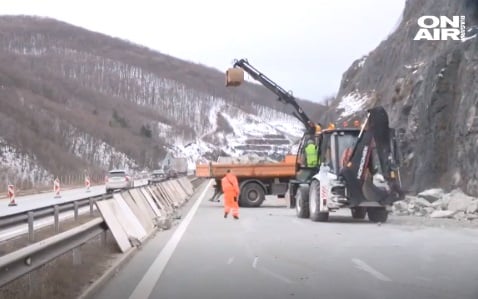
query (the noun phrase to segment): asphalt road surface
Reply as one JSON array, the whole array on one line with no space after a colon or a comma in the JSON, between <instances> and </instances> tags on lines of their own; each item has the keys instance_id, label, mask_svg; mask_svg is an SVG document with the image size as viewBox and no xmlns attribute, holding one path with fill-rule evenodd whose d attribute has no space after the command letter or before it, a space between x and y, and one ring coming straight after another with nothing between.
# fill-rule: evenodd
<instances>
[{"instance_id":1,"label":"asphalt road surface","mask_svg":"<svg viewBox=\"0 0 478 299\"><path fill-rule=\"evenodd\" d=\"M105 186L103 185L89 187L91 192L86 192L86 188L79 188L61 191L60 193L61 197L56 199L54 192L49 192L18 197L14 198L18 206L8 207L9 199L5 198L0 200L0 217L25 212L47 206L69 202L76 200L98 195L105 194Z\"/></svg>"},{"instance_id":2,"label":"asphalt road surface","mask_svg":"<svg viewBox=\"0 0 478 299\"><path fill-rule=\"evenodd\" d=\"M77 200L99 195L106 194L105 185L98 185L90 187L89 193L85 187L61 191L60 193L61 197L56 198L54 192L48 192L17 197L15 199L17 206L7 206L10 201L8 198L0 199L0 217L1 217L28 211L48 206L70 202ZM147 185L148 181L147 179L139 179L134 181L134 186L137 187Z\"/></svg>"},{"instance_id":3,"label":"asphalt road surface","mask_svg":"<svg viewBox=\"0 0 478 299\"><path fill-rule=\"evenodd\" d=\"M95 298L148 298L163 299L176 298L331 298L376 299L393 298L401 299L432 298L478 298L478 228L428 226L421 224L404 224L392 217L391 222L380 225L362 221L353 221L346 210L339 215L332 214L329 223L318 223L305 219L296 218L294 210L283 207L278 199L268 199L261 208L241 208L240 220L224 219L222 205L207 200L213 193L208 187L203 197L189 203L189 209L184 212L181 223L172 230L158 234L144 245L124 267L96 294Z\"/></svg>"}]
</instances>

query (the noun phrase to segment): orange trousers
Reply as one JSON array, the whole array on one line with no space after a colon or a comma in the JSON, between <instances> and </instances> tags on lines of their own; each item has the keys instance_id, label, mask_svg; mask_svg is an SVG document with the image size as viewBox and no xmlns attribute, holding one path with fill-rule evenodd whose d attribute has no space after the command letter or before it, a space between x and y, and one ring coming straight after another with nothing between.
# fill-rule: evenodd
<instances>
[{"instance_id":1,"label":"orange trousers","mask_svg":"<svg viewBox=\"0 0 478 299\"><path fill-rule=\"evenodd\" d=\"M224 212L228 214L231 213L232 213L233 216L235 216L239 217L239 210L238 201L234 201L234 196L235 194L230 192L226 192L225 194L224 192Z\"/></svg>"}]
</instances>

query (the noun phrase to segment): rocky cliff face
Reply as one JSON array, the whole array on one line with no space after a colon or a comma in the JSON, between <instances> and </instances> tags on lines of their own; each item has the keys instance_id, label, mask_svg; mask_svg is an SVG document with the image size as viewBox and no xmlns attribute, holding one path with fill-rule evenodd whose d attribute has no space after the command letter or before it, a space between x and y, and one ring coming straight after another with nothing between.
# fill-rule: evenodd
<instances>
[{"instance_id":1,"label":"rocky cliff face","mask_svg":"<svg viewBox=\"0 0 478 299\"><path fill-rule=\"evenodd\" d=\"M332 106L339 109L328 114L329 118L345 119L356 115L365 109L379 104L385 106L390 115L391 125L400 131L402 140L401 147L403 158L402 178L406 188L412 191L419 191L427 188L440 186L448 189L459 187L469 194L478 195L478 116L477 112L478 104L478 40L475 36L478 28L478 1L466 0L445 0L440 2L429 0L408 0L400 23L397 29L373 51L354 62L344 74L336 100ZM441 16L465 16L466 36L465 40L431 41L413 39L418 30L417 18L424 15Z\"/></svg>"}]
</instances>

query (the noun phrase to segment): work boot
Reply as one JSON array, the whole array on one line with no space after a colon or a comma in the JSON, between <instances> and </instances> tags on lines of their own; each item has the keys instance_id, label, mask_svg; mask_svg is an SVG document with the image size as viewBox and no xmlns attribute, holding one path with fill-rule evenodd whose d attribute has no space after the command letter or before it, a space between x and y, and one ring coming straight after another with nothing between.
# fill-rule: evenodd
<instances>
[{"instance_id":1,"label":"work boot","mask_svg":"<svg viewBox=\"0 0 478 299\"><path fill-rule=\"evenodd\" d=\"M229 213L224 213L224 218L227 218L228 214Z\"/></svg>"},{"instance_id":2,"label":"work boot","mask_svg":"<svg viewBox=\"0 0 478 299\"><path fill-rule=\"evenodd\" d=\"M232 217L237 220L238 218L239 220L239 217L235 215Z\"/></svg>"}]
</instances>

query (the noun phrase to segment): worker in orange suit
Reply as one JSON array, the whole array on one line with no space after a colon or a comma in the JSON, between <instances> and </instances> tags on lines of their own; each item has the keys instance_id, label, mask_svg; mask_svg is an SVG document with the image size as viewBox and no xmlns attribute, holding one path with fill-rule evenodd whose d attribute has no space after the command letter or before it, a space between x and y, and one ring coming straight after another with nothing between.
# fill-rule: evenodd
<instances>
[{"instance_id":1,"label":"worker in orange suit","mask_svg":"<svg viewBox=\"0 0 478 299\"><path fill-rule=\"evenodd\" d=\"M227 218L228 214L232 212L234 219L239 219L239 207L238 203L239 191L238 178L228 169L226 175L222 178L221 183L222 190L224 194L224 218Z\"/></svg>"}]
</instances>

